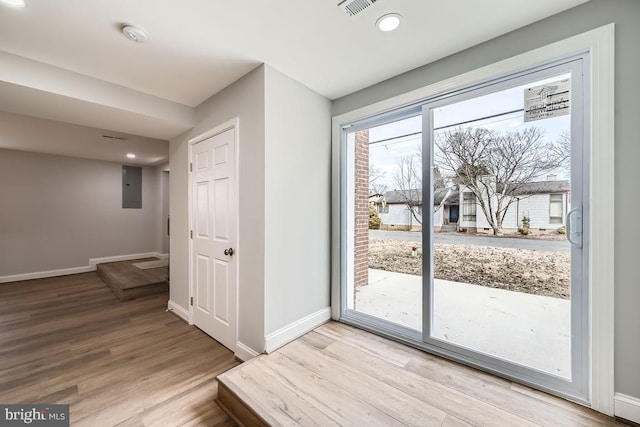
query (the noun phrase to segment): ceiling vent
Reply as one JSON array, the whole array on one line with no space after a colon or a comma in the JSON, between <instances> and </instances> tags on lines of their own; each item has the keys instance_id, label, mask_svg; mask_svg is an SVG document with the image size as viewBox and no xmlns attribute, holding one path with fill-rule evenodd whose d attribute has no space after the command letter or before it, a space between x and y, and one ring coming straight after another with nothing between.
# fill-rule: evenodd
<instances>
[{"instance_id":1,"label":"ceiling vent","mask_svg":"<svg viewBox=\"0 0 640 427\"><path fill-rule=\"evenodd\" d=\"M121 141L128 140L126 139L128 138L124 137L113 135L103 134L105 135L101 135L102 137L103 138L113 140L117 140Z\"/></svg>"},{"instance_id":2,"label":"ceiling vent","mask_svg":"<svg viewBox=\"0 0 640 427\"><path fill-rule=\"evenodd\" d=\"M344 0L337 4L342 8L348 16L354 16L362 12L370 6L377 2L379 0Z\"/></svg>"}]
</instances>

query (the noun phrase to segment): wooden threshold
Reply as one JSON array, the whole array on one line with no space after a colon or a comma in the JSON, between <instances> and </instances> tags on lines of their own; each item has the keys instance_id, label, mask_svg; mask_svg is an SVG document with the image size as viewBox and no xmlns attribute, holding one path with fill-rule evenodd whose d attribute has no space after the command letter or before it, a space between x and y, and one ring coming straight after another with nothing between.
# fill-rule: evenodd
<instances>
[{"instance_id":1,"label":"wooden threshold","mask_svg":"<svg viewBox=\"0 0 640 427\"><path fill-rule=\"evenodd\" d=\"M262 355L218 376L219 386L219 401L240 423L248 426L277 425L328 426L336 425L375 426L410 425L454 427L483 426L624 426L611 418L579 405L480 371L423 352L341 323L329 322L269 355Z\"/></svg>"}]
</instances>

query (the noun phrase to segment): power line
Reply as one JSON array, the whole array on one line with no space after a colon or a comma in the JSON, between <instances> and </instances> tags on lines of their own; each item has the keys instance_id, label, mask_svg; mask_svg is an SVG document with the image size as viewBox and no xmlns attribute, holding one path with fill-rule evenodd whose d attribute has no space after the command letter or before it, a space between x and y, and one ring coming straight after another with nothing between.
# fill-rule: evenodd
<instances>
[{"instance_id":1,"label":"power line","mask_svg":"<svg viewBox=\"0 0 640 427\"><path fill-rule=\"evenodd\" d=\"M372 145L394 140L406 137L420 135L422 134L421 130L420 132L416 132L397 136L380 140L370 142L369 145ZM398 141L394 143L398 143L403 141Z\"/></svg>"},{"instance_id":2,"label":"power line","mask_svg":"<svg viewBox=\"0 0 640 427\"><path fill-rule=\"evenodd\" d=\"M467 124L484 120L503 116L519 112L524 112L524 109L515 109L517 110L512 110L507 112L491 115L478 118L470 120L449 125L438 127L440 128L435 128L433 129L434 131Z\"/></svg>"},{"instance_id":3,"label":"power line","mask_svg":"<svg viewBox=\"0 0 640 427\"><path fill-rule=\"evenodd\" d=\"M432 129L436 131L453 127L467 124L489 119L493 118L502 117L511 114L522 112L525 110L523 109L518 109L505 112L486 116L452 124ZM420 131L401 135L392 137L370 142L369 145L373 145L387 142L391 141L395 141L395 142L387 144L386 145L398 144L404 141L397 141L396 140L407 137L420 135L423 133ZM496 121L488 123L489 124L497 122L502 120L496 120Z\"/></svg>"}]
</instances>

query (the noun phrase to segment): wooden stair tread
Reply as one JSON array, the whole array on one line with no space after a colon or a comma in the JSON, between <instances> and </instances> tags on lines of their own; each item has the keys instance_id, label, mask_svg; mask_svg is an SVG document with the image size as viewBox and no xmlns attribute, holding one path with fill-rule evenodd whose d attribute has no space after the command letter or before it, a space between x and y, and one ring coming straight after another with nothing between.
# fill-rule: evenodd
<instances>
[{"instance_id":1,"label":"wooden stair tread","mask_svg":"<svg viewBox=\"0 0 640 427\"><path fill-rule=\"evenodd\" d=\"M134 266L133 263L157 260L156 258L146 258L141 259L98 264L97 269L98 276L107 284L118 298L122 300L127 300L148 295L164 292L168 291L168 283L166 279L168 268L162 267L142 270Z\"/></svg>"},{"instance_id":2,"label":"wooden stair tread","mask_svg":"<svg viewBox=\"0 0 640 427\"><path fill-rule=\"evenodd\" d=\"M584 407L438 357L336 322L329 322L272 353L258 356L218 376L219 387L217 401L239 424L249 426L282 425L311 426L366 425L370 427L395 425L456 426L545 426L550 425L623 426L613 419Z\"/></svg>"}]
</instances>

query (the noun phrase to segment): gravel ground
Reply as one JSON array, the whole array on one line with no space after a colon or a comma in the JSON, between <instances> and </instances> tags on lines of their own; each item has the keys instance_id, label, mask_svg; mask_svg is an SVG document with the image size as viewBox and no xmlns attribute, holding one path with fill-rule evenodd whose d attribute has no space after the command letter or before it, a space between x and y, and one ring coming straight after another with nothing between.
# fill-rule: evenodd
<instances>
[{"instance_id":1,"label":"gravel ground","mask_svg":"<svg viewBox=\"0 0 640 427\"><path fill-rule=\"evenodd\" d=\"M458 245L435 243L434 278L441 279L558 298L570 299L570 254L559 252L542 252L530 250L466 245ZM422 275L422 243L391 240L371 240L369 244L369 268L418 275ZM411 255L412 247L417 247L418 257Z\"/></svg>"}]
</instances>

